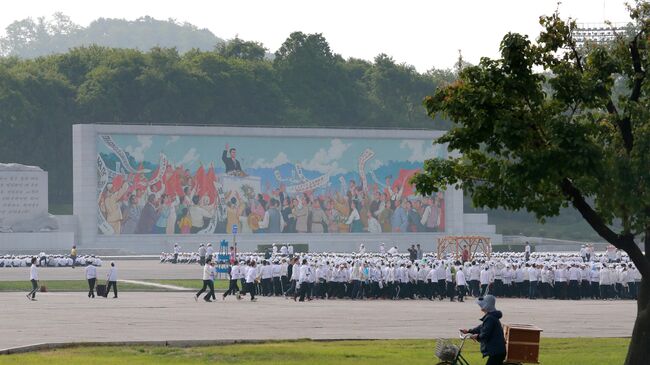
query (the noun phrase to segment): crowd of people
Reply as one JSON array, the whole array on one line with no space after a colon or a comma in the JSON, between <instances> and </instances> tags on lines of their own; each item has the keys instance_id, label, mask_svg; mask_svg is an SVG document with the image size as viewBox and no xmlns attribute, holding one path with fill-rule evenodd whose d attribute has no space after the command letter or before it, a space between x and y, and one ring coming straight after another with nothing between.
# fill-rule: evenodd
<instances>
[{"instance_id":1,"label":"crowd of people","mask_svg":"<svg viewBox=\"0 0 650 365\"><path fill-rule=\"evenodd\" d=\"M101 266L102 262L101 258L94 255L83 255L75 257L70 255L48 254L41 252L38 256L28 255L6 255L0 258L0 268L21 267L30 267L32 258L36 256L36 262L38 266L45 267L66 267L85 266L89 263L95 266Z\"/></svg>"},{"instance_id":2,"label":"crowd of people","mask_svg":"<svg viewBox=\"0 0 650 365\"><path fill-rule=\"evenodd\" d=\"M640 274L627 256L619 252L596 254L583 250L579 253L532 253L528 250L524 252L493 253L490 257L480 253L471 258L463 256L438 258L434 253L425 253L413 244L405 255L395 252L373 253L364 252L350 253L321 253L289 255L278 252L270 256L258 253L239 253L229 266L230 289L222 295L224 299L229 295L236 294L238 298L245 294L267 296L283 296L304 299L418 299L464 301L466 296L480 297L489 294L499 297L537 299L579 300L584 299L636 299L641 279ZM215 274L210 274L215 266L215 260L208 256L204 269L203 281L214 280Z\"/></svg>"}]
</instances>

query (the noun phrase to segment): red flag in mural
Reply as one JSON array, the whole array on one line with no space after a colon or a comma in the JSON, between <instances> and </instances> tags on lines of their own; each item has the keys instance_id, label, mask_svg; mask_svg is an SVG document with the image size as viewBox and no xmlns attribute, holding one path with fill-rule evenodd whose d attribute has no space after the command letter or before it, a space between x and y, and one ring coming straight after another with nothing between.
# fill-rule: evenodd
<instances>
[{"instance_id":1,"label":"red flag in mural","mask_svg":"<svg viewBox=\"0 0 650 365\"><path fill-rule=\"evenodd\" d=\"M408 170L404 169L400 169L399 175L393 184L393 191L398 192L401 188L404 183L404 189L401 195L402 197L406 197L411 196L414 192L414 185L410 184L408 181L415 173L419 171L419 169L414 169Z\"/></svg>"},{"instance_id":2,"label":"red flag in mural","mask_svg":"<svg viewBox=\"0 0 650 365\"><path fill-rule=\"evenodd\" d=\"M180 173L182 173L182 170L174 169L170 164L166 170L171 172L168 174L165 182L166 188L166 193L172 197L178 196L182 196L183 194L181 183Z\"/></svg>"},{"instance_id":3,"label":"red flag in mural","mask_svg":"<svg viewBox=\"0 0 650 365\"><path fill-rule=\"evenodd\" d=\"M213 164L211 164L209 168L207 173L204 178L204 193L209 196L211 204L215 202L217 195L217 191L214 184L217 180Z\"/></svg>"},{"instance_id":4,"label":"red flag in mural","mask_svg":"<svg viewBox=\"0 0 650 365\"><path fill-rule=\"evenodd\" d=\"M196 188L196 192L200 198L201 197L205 194L204 188L205 170L202 164L201 164L197 170L194 177L194 183Z\"/></svg>"},{"instance_id":5,"label":"red flag in mural","mask_svg":"<svg viewBox=\"0 0 650 365\"><path fill-rule=\"evenodd\" d=\"M116 175L111 182L115 191L119 190L122 186L124 182L124 179L122 175Z\"/></svg>"}]
</instances>

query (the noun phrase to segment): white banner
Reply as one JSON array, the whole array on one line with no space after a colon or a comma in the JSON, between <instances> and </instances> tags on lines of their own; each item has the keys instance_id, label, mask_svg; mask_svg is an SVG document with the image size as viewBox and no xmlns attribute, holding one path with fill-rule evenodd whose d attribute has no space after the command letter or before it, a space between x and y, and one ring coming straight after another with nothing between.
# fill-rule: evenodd
<instances>
[{"instance_id":1,"label":"white banner","mask_svg":"<svg viewBox=\"0 0 650 365\"><path fill-rule=\"evenodd\" d=\"M104 143L108 148L114 152L121 162L124 167L131 173L134 173L135 171L131 166L129 162L128 158L125 152L115 143L110 135L101 135L100 137Z\"/></svg>"},{"instance_id":2,"label":"white banner","mask_svg":"<svg viewBox=\"0 0 650 365\"><path fill-rule=\"evenodd\" d=\"M375 153L371 149L367 148L362 153L359 157L358 162L358 168L362 186L364 191L368 192L368 185L365 170L365 166L366 162L374 157Z\"/></svg>"},{"instance_id":3,"label":"white banner","mask_svg":"<svg viewBox=\"0 0 650 365\"><path fill-rule=\"evenodd\" d=\"M303 182L307 181L308 180L303 174L302 165L299 163L298 162L295 166L295 170L300 181Z\"/></svg>"},{"instance_id":4,"label":"white banner","mask_svg":"<svg viewBox=\"0 0 650 365\"><path fill-rule=\"evenodd\" d=\"M329 173L312 180L306 181L302 183L290 186L286 189L288 193L299 193L313 190L317 188L327 186L329 179Z\"/></svg>"},{"instance_id":5,"label":"white banner","mask_svg":"<svg viewBox=\"0 0 650 365\"><path fill-rule=\"evenodd\" d=\"M151 180L148 183L149 186L154 185L158 183L164 175L167 167L168 161L166 157L163 153L160 153L160 155L159 166L157 175Z\"/></svg>"},{"instance_id":6,"label":"white banner","mask_svg":"<svg viewBox=\"0 0 650 365\"><path fill-rule=\"evenodd\" d=\"M98 226L104 235L111 235L115 233L112 227L107 222L101 210L101 200L102 193L108 184L110 177L111 181L117 174L112 171L108 169L100 155L98 155L97 158L98 184L98 195L97 214Z\"/></svg>"}]
</instances>

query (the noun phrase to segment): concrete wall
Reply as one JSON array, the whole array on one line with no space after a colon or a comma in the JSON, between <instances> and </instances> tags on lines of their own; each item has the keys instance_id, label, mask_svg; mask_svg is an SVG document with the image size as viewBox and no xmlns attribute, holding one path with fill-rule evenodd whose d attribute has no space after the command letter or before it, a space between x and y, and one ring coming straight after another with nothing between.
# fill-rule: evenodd
<instances>
[{"instance_id":1,"label":"concrete wall","mask_svg":"<svg viewBox=\"0 0 650 365\"><path fill-rule=\"evenodd\" d=\"M43 251L50 253L56 252L57 253L69 252L74 241L74 232L58 231L53 232L16 233L0 233L0 254L4 255L8 253L15 254L34 254Z\"/></svg>"}]
</instances>

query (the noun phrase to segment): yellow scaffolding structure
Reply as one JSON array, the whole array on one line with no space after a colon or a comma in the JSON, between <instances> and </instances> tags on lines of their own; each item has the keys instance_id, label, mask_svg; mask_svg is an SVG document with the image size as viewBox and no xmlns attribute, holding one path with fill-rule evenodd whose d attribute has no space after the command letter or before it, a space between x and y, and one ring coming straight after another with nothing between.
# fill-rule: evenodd
<instances>
[{"instance_id":1,"label":"yellow scaffolding structure","mask_svg":"<svg viewBox=\"0 0 650 365\"><path fill-rule=\"evenodd\" d=\"M442 259L445 253L449 251L454 254L454 258L458 260L462 257L463 246L467 246L469 253L469 260L472 261L479 249L485 254L488 259L490 258L492 253L491 240L489 237L481 236L446 236L438 238L437 253L438 259Z\"/></svg>"}]
</instances>

